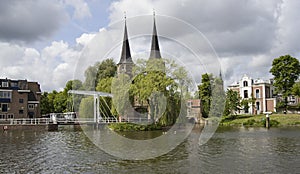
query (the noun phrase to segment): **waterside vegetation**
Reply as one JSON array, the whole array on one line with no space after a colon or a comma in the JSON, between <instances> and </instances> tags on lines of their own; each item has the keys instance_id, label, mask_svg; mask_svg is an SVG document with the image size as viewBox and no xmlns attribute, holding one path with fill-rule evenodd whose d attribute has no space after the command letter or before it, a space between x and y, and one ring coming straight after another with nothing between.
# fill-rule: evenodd
<instances>
[{"instance_id":1,"label":"waterside vegetation","mask_svg":"<svg viewBox=\"0 0 300 174\"><path fill-rule=\"evenodd\" d=\"M265 127L266 117L265 115L235 115L233 116L224 116L221 121L220 124L222 126L250 126ZM300 126L300 114L273 114L275 115L270 115L270 126L273 127L280 126L278 127L291 126Z\"/></svg>"}]
</instances>

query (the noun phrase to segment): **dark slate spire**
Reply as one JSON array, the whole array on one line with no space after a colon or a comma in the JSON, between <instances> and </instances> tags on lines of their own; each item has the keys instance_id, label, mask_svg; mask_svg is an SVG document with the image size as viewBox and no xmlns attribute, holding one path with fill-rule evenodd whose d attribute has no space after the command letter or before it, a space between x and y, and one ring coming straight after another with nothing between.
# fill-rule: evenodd
<instances>
[{"instance_id":1,"label":"dark slate spire","mask_svg":"<svg viewBox=\"0 0 300 174\"><path fill-rule=\"evenodd\" d=\"M125 22L124 35L122 49L121 56L120 60L118 64L127 63L133 63L131 56L129 43L128 38L127 30L126 19L126 13L125 16Z\"/></svg>"},{"instance_id":2,"label":"dark slate spire","mask_svg":"<svg viewBox=\"0 0 300 174\"><path fill-rule=\"evenodd\" d=\"M153 26L152 40L151 47L150 58L161 58L161 56L160 52L158 39L156 27L155 16L155 12L153 12L154 25Z\"/></svg>"}]
</instances>

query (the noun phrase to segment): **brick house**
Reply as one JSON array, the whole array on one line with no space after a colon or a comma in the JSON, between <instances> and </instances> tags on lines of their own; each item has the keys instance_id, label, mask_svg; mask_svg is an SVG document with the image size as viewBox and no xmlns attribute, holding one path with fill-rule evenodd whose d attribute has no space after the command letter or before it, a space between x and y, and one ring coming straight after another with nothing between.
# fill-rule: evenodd
<instances>
[{"instance_id":1,"label":"brick house","mask_svg":"<svg viewBox=\"0 0 300 174\"><path fill-rule=\"evenodd\" d=\"M192 117L198 119L195 121L199 121L202 117L202 115L201 110L202 112L201 104L201 100L199 99L190 99L188 100L187 101L187 111L188 117Z\"/></svg>"},{"instance_id":2,"label":"brick house","mask_svg":"<svg viewBox=\"0 0 300 174\"><path fill-rule=\"evenodd\" d=\"M40 102L41 94L40 85L36 82L29 82L25 80L0 79L0 119L25 118L36 118L41 117L40 106Z\"/></svg>"},{"instance_id":3,"label":"brick house","mask_svg":"<svg viewBox=\"0 0 300 174\"><path fill-rule=\"evenodd\" d=\"M274 92L273 80L272 79L268 80L254 79L251 78L246 75L244 75L241 80L232 84L228 86L228 89L230 89L238 92L242 100L244 99L248 99L255 98L255 102L251 105L250 103L248 108L241 108L241 109L240 113L245 114L260 114L264 112L270 111L271 112L276 112L276 98L273 96Z\"/></svg>"}]
</instances>

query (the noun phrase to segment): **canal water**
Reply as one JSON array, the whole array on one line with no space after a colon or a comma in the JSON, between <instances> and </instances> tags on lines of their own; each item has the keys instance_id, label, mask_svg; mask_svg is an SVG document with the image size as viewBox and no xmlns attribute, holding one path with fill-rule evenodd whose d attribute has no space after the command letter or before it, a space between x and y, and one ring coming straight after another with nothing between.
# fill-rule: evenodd
<instances>
[{"instance_id":1,"label":"canal water","mask_svg":"<svg viewBox=\"0 0 300 174\"><path fill-rule=\"evenodd\" d=\"M152 159L136 161L118 159L102 151L89 140L82 131L75 131L70 127L61 127L59 131L55 132L39 131L12 131L0 132L0 173L164 173L260 173L300 173L300 127L272 128L268 130L263 128L219 128L212 138L206 144L199 146L198 143L200 133L197 129L193 130L188 138L173 150L162 156ZM153 132L156 136L158 132ZM142 136L140 132L138 136Z\"/></svg>"}]
</instances>

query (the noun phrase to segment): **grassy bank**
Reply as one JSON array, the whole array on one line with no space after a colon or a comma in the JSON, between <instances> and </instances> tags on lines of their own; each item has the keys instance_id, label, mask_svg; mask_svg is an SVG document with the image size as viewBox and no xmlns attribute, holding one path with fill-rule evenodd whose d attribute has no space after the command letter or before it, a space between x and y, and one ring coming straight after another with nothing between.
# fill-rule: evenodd
<instances>
[{"instance_id":1,"label":"grassy bank","mask_svg":"<svg viewBox=\"0 0 300 174\"><path fill-rule=\"evenodd\" d=\"M266 116L264 115L236 115L238 116L233 116L223 117L223 118L220 125L227 126L242 126L240 125L249 126L261 126L261 127L265 126L265 122ZM292 126L299 125L300 127L300 114L274 114L270 115L270 122L271 126Z\"/></svg>"},{"instance_id":2,"label":"grassy bank","mask_svg":"<svg viewBox=\"0 0 300 174\"><path fill-rule=\"evenodd\" d=\"M112 123L108 125L109 128L115 131L144 131L161 130L162 128L162 126L158 124L143 125L131 123Z\"/></svg>"}]
</instances>

